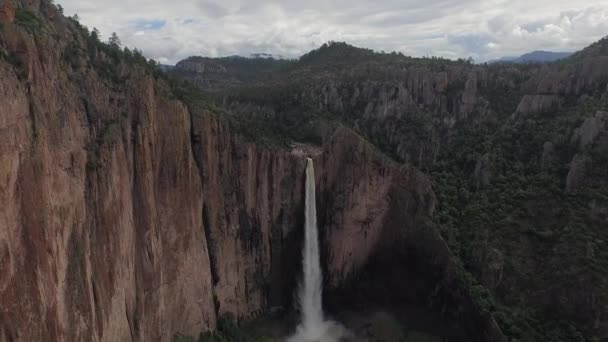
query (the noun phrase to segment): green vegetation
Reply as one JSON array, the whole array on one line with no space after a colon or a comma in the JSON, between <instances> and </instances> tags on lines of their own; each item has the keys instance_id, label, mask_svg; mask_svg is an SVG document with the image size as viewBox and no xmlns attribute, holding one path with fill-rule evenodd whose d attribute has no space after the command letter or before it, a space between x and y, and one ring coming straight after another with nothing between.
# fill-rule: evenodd
<instances>
[{"instance_id":1,"label":"green vegetation","mask_svg":"<svg viewBox=\"0 0 608 342\"><path fill-rule=\"evenodd\" d=\"M121 45L121 41L117 34L114 32L113 32L108 41L108 44L111 48L116 49L120 49Z\"/></svg>"},{"instance_id":2,"label":"green vegetation","mask_svg":"<svg viewBox=\"0 0 608 342\"><path fill-rule=\"evenodd\" d=\"M402 325L396 318L389 314L385 313L377 313L372 316L370 324L369 330L372 336L376 339L383 341L403 341L406 335L405 329ZM415 342L415 339L410 341Z\"/></svg>"},{"instance_id":3,"label":"green vegetation","mask_svg":"<svg viewBox=\"0 0 608 342\"><path fill-rule=\"evenodd\" d=\"M321 72L326 76L330 75L334 76L339 75L343 77L350 75L357 77L365 76L365 79L370 80L380 77L385 78L391 74L385 72L387 68L394 67L396 71L402 66L425 66L440 69L444 69L448 64L470 66L475 62L471 59L460 59L457 61L451 61L440 57L420 58L416 58L404 55L400 52L395 52L387 53L383 51L379 52L368 49L355 47L344 42L338 42L330 41L319 48L308 53L302 56L297 64L292 67L299 70L304 77L309 71ZM308 74L309 77L317 77L320 75L314 74Z\"/></svg>"},{"instance_id":4,"label":"green vegetation","mask_svg":"<svg viewBox=\"0 0 608 342\"><path fill-rule=\"evenodd\" d=\"M107 120L102 120L101 127L97 133L94 140L93 140L87 145L88 157L87 165L86 166L88 170L95 170L98 166L98 160L100 156L101 150L104 146L112 142L118 135L120 127L120 122L115 119L111 119Z\"/></svg>"},{"instance_id":5,"label":"green vegetation","mask_svg":"<svg viewBox=\"0 0 608 342\"><path fill-rule=\"evenodd\" d=\"M39 31L43 27L43 23L40 18L38 18L35 14L28 10L24 8L17 8L15 12L15 23L25 28L27 28L30 32L35 33Z\"/></svg>"},{"instance_id":6,"label":"green vegetation","mask_svg":"<svg viewBox=\"0 0 608 342\"><path fill-rule=\"evenodd\" d=\"M25 79L27 75L24 66L23 62L21 60L14 52L10 51L10 52L5 50L5 49L0 48L0 58L5 60L13 66L17 76L21 79Z\"/></svg>"},{"instance_id":7,"label":"green vegetation","mask_svg":"<svg viewBox=\"0 0 608 342\"><path fill-rule=\"evenodd\" d=\"M604 56L608 55L608 36L605 37L598 41L592 44L586 48L580 51L575 53L565 60L563 63L566 63L575 61L579 61L585 58L597 56Z\"/></svg>"},{"instance_id":8,"label":"green vegetation","mask_svg":"<svg viewBox=\"0 0 608 342\"><path fill-rule=\"evenodd\" d=\"M77 14L73 16L67 19L84 38L85 42L85 46L81 46L76 40L67 45L64 51L64 58L72 67L77 68L81 59L93 67L101 78L105 79L109 84L115 88L122 86L135 73L141 71L150 74L156 78L167 78L162 72L158 63L143 56L142 52L136 49L132 51L128 48L121 49L121 40L114 32L106 44L99 39L100 33L96 28L89 32L88 28L79 23Z\"/></svg>"},{"instance_id":9,"label":"green vegetation","mask_svg":"<svg viewBox=\"0 0 608 342\"><path fill-rule=\"evenodd\" d=\"M435 218L452 250L462 260L465 267L474 277L468 279L472 296L482 308L495 314L508 336L516 340L535 340L543 336L551 336L553 340L581 341L583 328L592 318L576 318L575 308L554 303L552 311L539 299L557 295L561 301L581 302L581 292L597 290L596 305L607 301L608 285L608 254L602 246L608 237L608 233L602 228L601 219L590 217L589 205L593 203L608 203L608 182L601 175L608 167L606 160L596 159L585 184L577 192L566 194L563 190L568 165L576 151L569 140L573 132L585 118L594 114L597 109L608 109L606 101L589 99L552 115L536 115L510 120L499 129L481 127L463 131L441 158L432 173L439 202L439 211ZM484 155L489 155L492 161L491 185L476 189L472 186L472 174L477 161ZM552 160L541 165L543 146L546 141L552 142L554 149ZM558 312L573 317L571 322L555 316ZM493 291L488 291L480 282L492 287ZM587 153L596 153L593 148ZM528 293L537 293L535 298Z\"/></svg>"},{"instance_id":10,"label":"green vegetation","mask_svg":"<svg viewBox=\"0 0 608 342\"><path fill-rule=\"evenodd\" d=\"M272 342L275 340L269 337L259 336L241 327L231 319L227 318L223 318L218 321L216 332L212 333L201 334L198 339L189 336L179 335L180 334L174 336L172 342Z\"/></svg>"},{"instance_id":11,"label":"green vegetation","mask_svg":"<svg viewBox=\"0 0 608 342\"><path fill-rule=\"evenodd\" d=\"M301 56L300 61L301 63L312 64L343 63L351 63L357 60L364 60L376 54L373 50L355 47L343 42L338 42L330 41L319 48Z\"/></svg>"}]
</instances>

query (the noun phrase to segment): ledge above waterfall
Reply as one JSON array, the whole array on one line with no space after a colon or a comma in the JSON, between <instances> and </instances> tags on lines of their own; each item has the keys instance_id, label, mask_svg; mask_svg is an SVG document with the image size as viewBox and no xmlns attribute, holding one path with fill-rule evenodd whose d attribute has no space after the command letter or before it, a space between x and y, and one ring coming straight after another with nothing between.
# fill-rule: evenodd
<instances>
[{"instance_id":1,"label":"ledge above waterfall","mask_svg":"<svg viewBox=\"0 0 608 342\"><path fill-rule=\"evenodd\" d=\"M304 158L309 157L315 157L323 153L323 148L320 146L313 145L301 143L293 143L291 146L291 154L295 156Z\"/></svg>"}]
</instances>

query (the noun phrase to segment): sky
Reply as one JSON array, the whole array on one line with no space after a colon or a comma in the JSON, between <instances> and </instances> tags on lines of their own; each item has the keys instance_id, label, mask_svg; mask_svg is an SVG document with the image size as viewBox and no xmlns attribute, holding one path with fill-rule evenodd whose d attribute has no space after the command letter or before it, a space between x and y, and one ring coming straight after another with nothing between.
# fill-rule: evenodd
<instances>
[{"instance_id":1,"label":"sky","mask_svg":"<svg viewBox=\"0 0 608 342\"><path fill-rule=\"evenodd\" d=\"M173 64L189 56L209 56L213 57L235 55L249 56L254 53L268 53L286 58L295 58L329 41L343 41L356 46L387 52L398 51L410 56L439 56L452 59L471 57L480 62L507 56L516 56L536 50L563 51L579 50L608 34L608 0L376 0L372 1L352 0L138 0L56 0L64 7L66 15L78 14L83 25L99 28L104 38L116 31L125 46L140 49L148 57L166 64Z\"/></svg>"}]
</instances>

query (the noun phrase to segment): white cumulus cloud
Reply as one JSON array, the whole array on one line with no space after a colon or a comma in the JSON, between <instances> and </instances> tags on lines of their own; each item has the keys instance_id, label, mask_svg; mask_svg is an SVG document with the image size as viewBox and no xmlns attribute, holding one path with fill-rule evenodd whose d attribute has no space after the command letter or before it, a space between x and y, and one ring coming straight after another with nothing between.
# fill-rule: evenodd
<instances>
[{"instance_id":1,"label":"white cumulus cloud","mask_svg":"<svg viewBox=\"0 0 608 342\"><path fill-rule=\"evenodd\" d=\"M608 34L608 0L565 1L561 0L387 0L364 1L360 0L260 0L161 0L107 0L102 2L91 0L60 0L67 14L77 13L85 26L98 28L105 37L116 31L124 44L141 49L146 56L167 63L174 63L190 55L223 56L236 54L267 53L289 57L297 57L329 40L344 41L358 46L387 51L399 51L412 56L441 56L449 58L470 57L482 61L508 55L519 55L533 50L576 51Z\"/></svg>"}]
</instances>

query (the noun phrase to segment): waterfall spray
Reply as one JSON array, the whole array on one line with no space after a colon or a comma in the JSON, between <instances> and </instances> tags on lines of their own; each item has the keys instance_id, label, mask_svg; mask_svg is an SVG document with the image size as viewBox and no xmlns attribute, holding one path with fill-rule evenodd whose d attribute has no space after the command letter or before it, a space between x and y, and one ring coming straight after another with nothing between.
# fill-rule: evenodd
<instances>
[{"instance_id":1,"label":"waterfall spray","mask_svg":"<svg viewBox=\"0 0 608 342\"><path fill-rule=\"evenodd\" d=\"M301 313L301 324L298 326L296 334L289 339L290 342L330 342L337 341L342 337L346 336L346 332L344 328L333 322L324 320L322 305L322 283L323 281L320 261L318 231L316 219L316 207L315 182L313 160L308 157L306 169L305 218L305 238L302 256L303 260L303 279L299 291L299 301Z\"/></svg>"}]
</instances>

